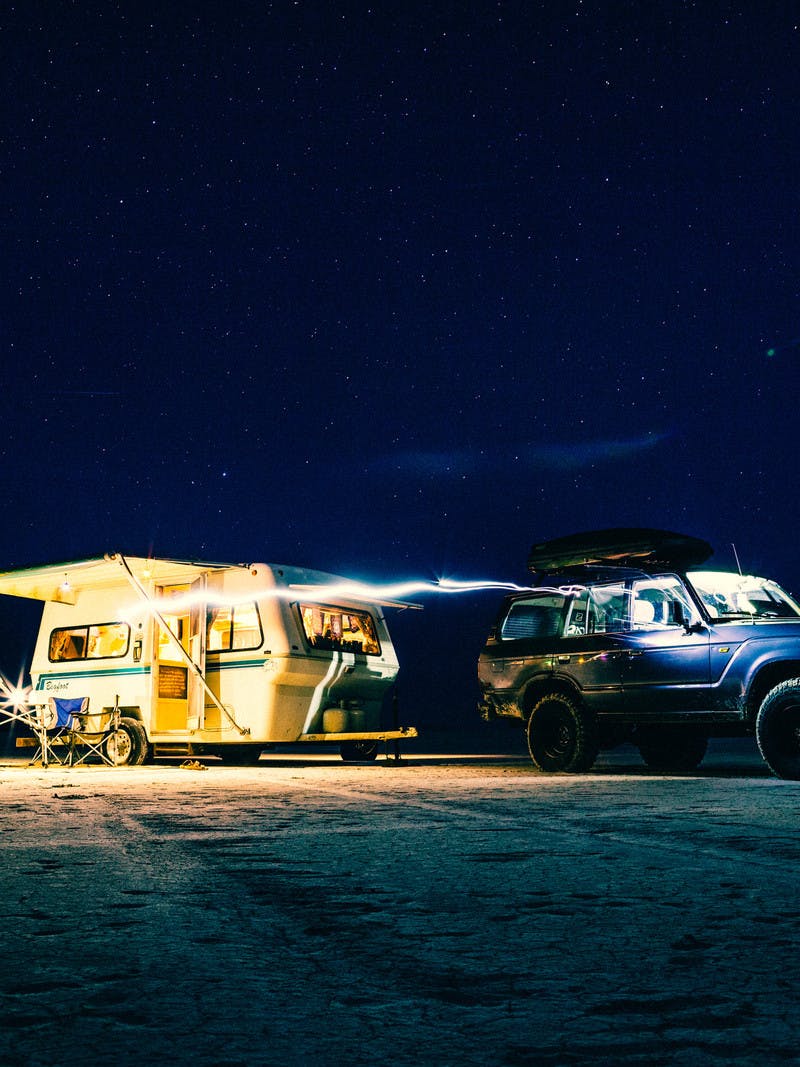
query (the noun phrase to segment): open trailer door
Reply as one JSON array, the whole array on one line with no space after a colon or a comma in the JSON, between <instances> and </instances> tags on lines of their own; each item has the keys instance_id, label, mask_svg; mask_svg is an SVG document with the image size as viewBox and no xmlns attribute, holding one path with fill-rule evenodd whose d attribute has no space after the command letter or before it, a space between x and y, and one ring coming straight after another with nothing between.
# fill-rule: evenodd
<instances>
[{"instance_id":1,"label":"open trailer door","mask_svg":"<svg viewBox=\"0 0 800 1067\"><path fill-rule=\"evenodd\" d=\"M205 658L206 576L202 575L190 583L157 587L156 592L161 608L156 617L155 648L153 660L153 728L156 733L186 732L201 729L203 724L206 689L204 682Z\"/></svg>"}]
</instances>

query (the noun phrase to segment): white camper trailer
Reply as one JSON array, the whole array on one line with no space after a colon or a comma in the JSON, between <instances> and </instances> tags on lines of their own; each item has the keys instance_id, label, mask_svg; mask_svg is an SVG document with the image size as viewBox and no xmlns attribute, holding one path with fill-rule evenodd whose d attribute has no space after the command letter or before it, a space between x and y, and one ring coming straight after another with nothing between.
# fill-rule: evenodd
<instances>
[{"instance_id":1,"label":"white camper trailer","mask_svg":"<svg viewBox=\"0 0 800 1067\"><path fill-rule=\"evenodd\" d=\"M44 608L31 666L32 704L47 702L50 697L88 698L91 710L119 708L118 727L107 739L106 752L116 764L140 764L157 753L217 754L232 763L256 761L263 749L279 743L336 742L344 759L374 759L380 742L417 736L414 727L381 728L381 706L397 675L398 663L381 608L415 606L366 598L347 580L308 569L261 564L233 565L114 556L0 574L0 594L42 600Z\"/></svg>"}]
</instances>

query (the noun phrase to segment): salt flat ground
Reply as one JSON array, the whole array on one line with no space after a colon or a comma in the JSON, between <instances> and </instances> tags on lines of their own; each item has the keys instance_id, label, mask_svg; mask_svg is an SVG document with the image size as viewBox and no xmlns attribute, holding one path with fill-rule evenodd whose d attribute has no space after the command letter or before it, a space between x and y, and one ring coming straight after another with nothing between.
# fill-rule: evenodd
<instances>
[{"instance_id":1,"label":"salt flat ground","mask_svg":"<svg viewBox=\"0 0 800 1067\"><path fill-rule=\"evenodd\" d=\"M795 1063L800 1059L800 880L799 785L771 778L753 748L717 743L700 772L678 778L647 773L632 749L602 759L593 773L578 777L537 775L523 757L408 753L404 761L349 766L329 756L265 758L254 768L181 769L178 762L121 770L98 767L37 769L9 759L0 764L0 888L3 900L0 1055L2 1064L478 1064L523 1065L590 1063L639 1064Z\"/></svg>"}]
</instances>

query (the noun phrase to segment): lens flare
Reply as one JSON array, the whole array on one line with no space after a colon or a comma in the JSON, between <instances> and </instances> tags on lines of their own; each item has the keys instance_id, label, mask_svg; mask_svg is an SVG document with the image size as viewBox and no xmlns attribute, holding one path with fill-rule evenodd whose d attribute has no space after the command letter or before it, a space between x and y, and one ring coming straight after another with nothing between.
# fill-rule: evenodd
<instances>
[{"instance_id":1,"label":"lens flare","mask_svg":"<svg viewBox=\"0 0 800 1067\"><path fill-rule=\"evenodd\" d=\"M11 709L15 711L19 711L29 706L31 689L28 687L23 686L21 679L15 684L0 674L0 707Z\"/></svg>"}]
</instances>

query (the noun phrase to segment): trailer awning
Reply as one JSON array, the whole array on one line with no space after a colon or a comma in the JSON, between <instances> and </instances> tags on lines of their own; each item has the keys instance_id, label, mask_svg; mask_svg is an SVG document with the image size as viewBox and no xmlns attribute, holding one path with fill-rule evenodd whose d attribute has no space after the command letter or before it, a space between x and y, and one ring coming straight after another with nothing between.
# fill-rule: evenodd
<instances>
[{"instance_id":1,"label":"trailer awning","mask_svg":"<svg viewBox=\"0 0 800 1067\"><path fill-rule=\"evenodd\" d=\"M321 583L311 584L289 583L289 590L296 590L310 596L323 596L343 605L360 606L367 604L372 604L384 607L406 610L422 610L422 605L417 603L398 599L385 597L372 590L367 586L361 587L345 580L337 578L328 583Z\"/></svg>"},{"instance_id":2,"label":"trailer awning","mask_svg":"<svg viewBox=\"0 0 800 1067\"><path fill-rule=\"evenodd\" d=\"M0 594L39 600L75 604L80 591L118 585L124 578L121 563L122 557L117 553L94 559L75 561L0 573ZM217 570L224 570L236 565L124 556L126 563L138 580L144 584L154 579L160 584L188 584L201 575Z\"/></svg>"}]
</instances>

